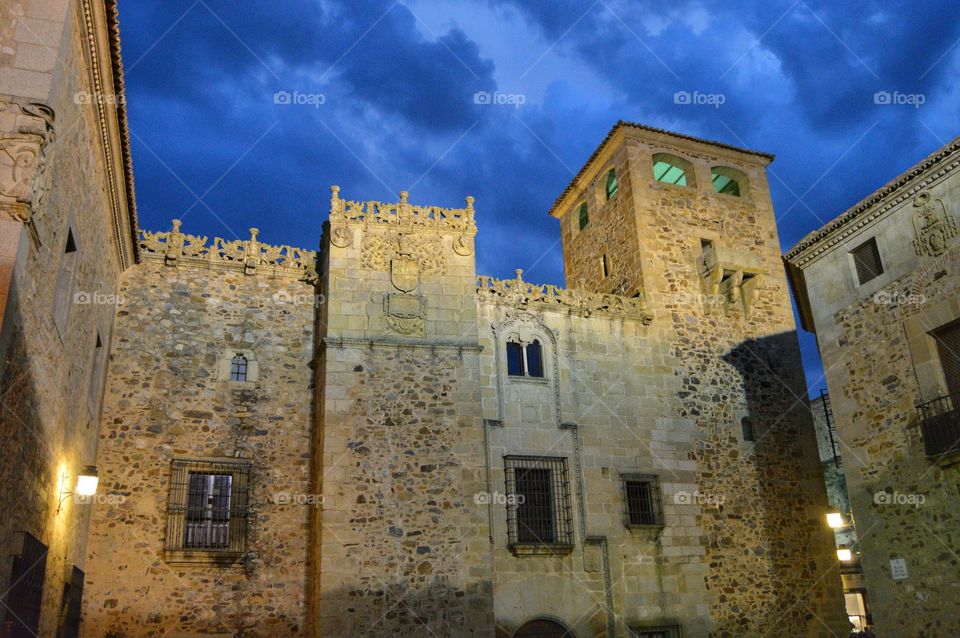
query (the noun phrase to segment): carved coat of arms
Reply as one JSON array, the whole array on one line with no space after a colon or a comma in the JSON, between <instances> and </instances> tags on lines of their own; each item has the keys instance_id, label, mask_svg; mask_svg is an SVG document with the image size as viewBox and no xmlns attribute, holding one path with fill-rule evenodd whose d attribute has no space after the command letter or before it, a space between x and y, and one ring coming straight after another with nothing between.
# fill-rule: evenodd
<instances>
[{"instance_id":1,"label":"carved coat of arms","mask_svg":"<svg viewBox=\"0 0 960 638\"><path fill-rule=\"evenodd\" d=\"M419 284L419 276L420 272L417 260L409 257L396 257L391 260L391 281L394 287L401 292L408 293L416 290Z\"/></svg>"},{"instance_id":2,"label":"carved coat of arms","mask_svg":"<svg viewBox=\"0 0 960 638\"><path fill-rule=\"evenodd\" d=\"M917 195L914 201L915 212L913 218L915 232L914 247L918 255L938 256L945 252L949 240L958 234L955 220L947 211L941 199L932 200L929 191Z\"/></svg>"}]
</instances>

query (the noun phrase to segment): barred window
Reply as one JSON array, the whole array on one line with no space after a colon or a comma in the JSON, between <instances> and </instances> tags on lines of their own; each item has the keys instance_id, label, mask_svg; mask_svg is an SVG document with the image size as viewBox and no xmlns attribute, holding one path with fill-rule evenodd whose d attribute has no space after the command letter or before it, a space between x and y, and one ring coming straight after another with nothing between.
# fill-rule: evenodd
<instances>
[{"instance_id":1,"label":"barred window","mask_svg":"<svg viewBox=\"0 0 960 638\"><path fill-rule=\"evenodd\" d=\"M505 462L508 534L511 547L524 545L572 547L573 541L569 484L566 459L551 457L506 456Z\"/></svg>"},{"instance_id":2,"label":"barred window","mask_svg":"<svg viewBox=\"0 0 960 638\"><path fill-rule=\"evenodd\" d=\"M633 638L682 638L681 629L679 625L663 625L654 627L636 627L631 629Z\"/></svg>"},{"instance_id":3,"label":"barred window","mask_svg":"<svg viewBox=\"0 0 960 638\"><path fill-rule=\"evenodd\" d=\"M656 475L638 474L622 474L621 478L624 492L625 510L625 524L629 527L640 527L663 526L663 518L659 480Z\"/></svg>"},{"instance_id":4,"label":"barred window","mask_svg":"<svg viewBox=\"0 0 960 638\"><path fill-rule=\"evenodd\" d=\"M875 237L871 239L851 251L854 261L858 277L859 284L862 285L877 277L884 272Z\"/></svg>"},{"instance_id":5,"label":"barred window","mask_svg":"<svg viewBox=\"0 0 960 638\"><path fill-rule=\"evenodd\" d=\"M247 381L248 371L248 359L241 353L237 353L233 358L231 362L231 380L243 382Z\"/></svg>"},{"instance_id":6,"label":"barred window","mask_svg":"<svg viewBox=\"0 0 960 638\"><path fill-rule=\"evenodd\" d=\"M10 586L3 603L7 610L6 619L0 633L16 638L34 637L38 636L44 589L48 547L28 533L22 532L15 536L20 543L20 549L15 551L11 561Z\"/></svg>"},{"instance_id":7,"label":"barred window","mask_svg":"<svg viewBox=\"0 0 960 638\"><path fill-rule=\"evenodd\" d=\"M246 462L222 462L173 460L168 504L166 550L172 551L240 553L245 551L249 515L248 499L250 464Z\"/></svg>"},{"instance_id":8,"label":"barred window","mask_svg":"<svg viewBox=\"0 0 960 638\"><path fill-rule=\"evenodd\" d=\"M517 342L507 342L507 360L508 376L527 376L537 378L543 378L544 374L542 346L538 340L535 340L525 346Z\"/></svg>"}]
</instances>

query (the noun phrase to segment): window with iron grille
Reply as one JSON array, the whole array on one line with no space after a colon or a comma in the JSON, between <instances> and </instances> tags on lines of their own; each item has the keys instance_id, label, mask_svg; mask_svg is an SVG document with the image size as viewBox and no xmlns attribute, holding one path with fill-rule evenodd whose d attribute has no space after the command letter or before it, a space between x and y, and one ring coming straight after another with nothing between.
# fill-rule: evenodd
<instances>
[{"instance_id":1,"label":"window with iron grille","mask_svg":"<svg viewBox=\"0 0 960 638\"><path fill-rule=\"evenodd\" d=\"M247 381L248 371L248 359L243 354L239 353L233 357L231 364L231 380L243 382Z\"/></svg>"},{"instance_id":2,"label":"window with iron grille","mask_svg":"<svg viewBox=\"0 0 960 638\"><path fill-rule=\"evenodd\" d=\"M682 638L681 629L679 625L663 625L654 627L636 627L631 629L633 638Z\"/></svg>"},{"instance_id":3,"label":"window with iron grille","mask_svg":"<svg viewBox=\"0 0 960 638\"><path fill-rule=\"evenodd\" d=\"M934 331L933 335L936 342L948 392L952 395L960 395L960 322L955 322Z\"/></svg>"},{"instance_id":4,"label":"window with iron grille","mask_svg":"<svg viewBox=\"0 0 960 638\"><path fill-rule=\"evenodd\" d=\"M663 517L659 481L657 475L637 474L622 474L621 478L624 492L625 510L625 522L628 527L663 527Z\"/></svg>"},{"instance_id":5,"label":"window with iron grille","mask_svg":"<svg viewBox=\"0 0 960 638\"><path fill-rule=\"evenodd\" d=\"M569 484L566 459L554 457L506 456L505 461L508 533L510 546L534 545L539 546L572 547L573 541Z\"/></svg>"},{"instance_id":6,"label":"window with iron grille","mask_svg":"<svg viewBox=\"0 0 960 638\"><path fill-rule=\"evenodd\" d=\"M245 552L249 516L248 512L250 464L246 462L221 462L182 460L173 460L168 505L166 551L235 554Z\"/></svg>"},{"instance_id":7,"label":"window with iron grille","mask_svg":"<svg viewBox=\"0 0 960 638\"><path fill-rule=\"evenodd\" d=\"M22 542L20 552L13 557L11 570L10 587L3 605L6 615L3 625L3 635L12 638L34 638L38 635L43 595L48 548L36 538L27 533L22 533L19 538Z\"/></svg>"},{"instance_id":8,"label":"window with iron grille","mask_svg":"<svg viewBox=\"0 0 960 638\"><path fill-rule=\"evenodd\" d=\"M884 272L875 237L871 239L851 251L854 261L858 277L859 284L862 285L877 277Z\"/></svg>"}]
</instances>

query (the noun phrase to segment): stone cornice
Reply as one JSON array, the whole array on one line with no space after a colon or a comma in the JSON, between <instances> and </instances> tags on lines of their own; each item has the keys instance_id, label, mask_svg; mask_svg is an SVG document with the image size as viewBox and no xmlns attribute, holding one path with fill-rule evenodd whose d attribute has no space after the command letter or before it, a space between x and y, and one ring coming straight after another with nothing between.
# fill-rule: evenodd
<instances>
[{"instance_id":1,"label":"stone cornice","mask_svg":"<svg viewBox=\"0 0 960 638\"><path fill-rule=\"evenodd\" d=\"M322 341L325 346L341 349L346 348L408 349L439 350L452 350L461 353L478 353L483 350L483 346L476 344L466 344L455 342L424 342L378 338L358 338L326 337Z\"/></svg>"},{"instance_id":2,"label":"stone cornice","mask_svg":"<svg viewBox=\"0 0 960 638\"><path fill-rule=\"evenodd\" d=\"M139 234L123 75L118 18L117 0L98 2L94 0L81 0L80 5L83 27L83 34L87 52L92 93L102 98L109 96L113 99L92 99L104 154L106 174L113 217L115 239L117 243L121 271L139 259Z\"/></svg>"},{"instance_id":3,"label":"stone cornice","mask_svg":"<svg viewBox=\"0 0 960 638\"><path fill-rule=\"evenodd\" d=\"M807 235L784 255L784 259L793 266L802 269L805 265L844 241L850 236L872 223L889 211L914 197L919 192L926 189L960 167L960 137L957 137L869 196L821 228Z\"/></svg>"},{"instance_id":4,"label":"stone cornice","mask_svg":"<svg viewBox=\"0 0 960 638\"><path fill-rule=\"evenodd\" d=\"M332 227L343 223L377 225L390 225L398 227L451 230L476 234L474 214L474 197L466 197L466 208L457 209L434 206L416 206L408 203L408 191L401 191L401 202L389 203L374 201L354 201L341 199L339 195L340 187L335 185L330 188L332 192L329 218Z\"/></svg>"},{"instance_id":5,"label":"stone cornice","mask_svg":"<svg viewBox=\"0 0 960 638\"><path fill-rule=\"evenodd\" d=\"M262 243L257 239L258 229L250 228L251 239L230 241L217 237L207 246L208 237L180 233L181 220L173 220L173 232L140 231L140 248L142 259L163 260L168 267L185 264L208 269L240 271L250 275L264 273L268 274L293 276L303 280L313 282L317 280L316 263L316 252L283 245L271 245Z\"/></svg>"},{"instance_id":6,"label":"stone cornice","mask_svg":"<svg viewBox=\"0 0 960 638\"><path fill-rule=\"evenodd\" d=\"M648 326L652 321L652 316L646 309L644 299L566 289L551 285L530 284L522 279L522 270L516 270L516 280L500 280L487 276L478 276L477 293L480 300L509 305L515 307L534 307L547 310L562 311L586 317L594 315L602 315L639 321Z\"/></svg>"}]
</instances>

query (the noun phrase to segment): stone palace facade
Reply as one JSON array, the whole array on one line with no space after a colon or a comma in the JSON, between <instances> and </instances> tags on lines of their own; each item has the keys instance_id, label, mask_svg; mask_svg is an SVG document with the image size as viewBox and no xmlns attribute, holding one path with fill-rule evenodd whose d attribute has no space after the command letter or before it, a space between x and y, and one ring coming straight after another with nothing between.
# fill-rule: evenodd
<instances>
[{"instance_id":1,"label":"stone palace facade","mask_svg":"<svg viewBox=\"0 0 960 638\"><path fill-rule=\"evenodd\" d=\"M823 520L827 505L765 174L769 156L628 123L619 123L556 203L569 289L476 275L474 199L459 210L412 204L349 200L334 186L319 252L263 244L254 228L248 241L227 241L185 234L177 221L170 232L141 232L141 262L122 274L97 454L103 504L92 505L82 636L180 636L758 636L787 629L791 635L828 636L847 627L832 538Z\"/></svg>"}]
</instances>

